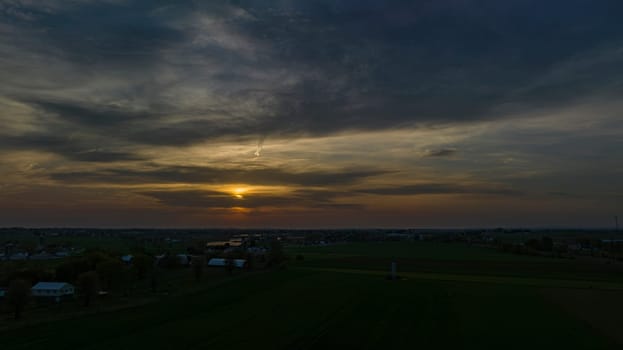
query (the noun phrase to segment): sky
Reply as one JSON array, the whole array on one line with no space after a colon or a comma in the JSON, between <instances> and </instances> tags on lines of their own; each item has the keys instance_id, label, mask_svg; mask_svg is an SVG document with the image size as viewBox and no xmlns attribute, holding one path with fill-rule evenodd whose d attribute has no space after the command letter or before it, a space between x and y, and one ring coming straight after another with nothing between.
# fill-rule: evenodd
<instances>
[{"instance_id":1,"label":"sky","mask_svg":"<svg viewBox=\"0 0 623 350\"><path fill-rule=\"evenodd\" d=\"M290 228L355 227L614 227L614 215L623 215L623 9L621 0L415 0L411 1L283 0L194 1L120 0L0 0L0 226L179 227L275 227Z\"/></svg>"}]
</instances>

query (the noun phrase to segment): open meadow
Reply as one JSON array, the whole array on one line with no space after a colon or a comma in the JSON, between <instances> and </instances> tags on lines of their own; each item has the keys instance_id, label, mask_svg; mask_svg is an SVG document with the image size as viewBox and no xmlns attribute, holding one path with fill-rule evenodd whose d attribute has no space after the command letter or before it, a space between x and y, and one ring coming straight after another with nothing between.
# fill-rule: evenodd
<instances>
[{"instance_id":1,"label":"open meadow","mask_svg":"<svg viewBox=\"0 0 623 350\"><path fill-rule=\"evenodd\" d=\"M620 349L623 343L618 327L623 321L623 280L619 265L595 265L569 260L511 255L488 249L459 244L395 242L346 244L317 247L287 247L290 260L286 269L236 273L188 291L157 298L146 304L11 329L0 333L0 348L5 349L127 349L136 348L169 349L172 343L181 349L323 349L332 348L374 349L437 348L476 349L494 348L517 349ZM386 279L391 261L397 261L399 281Z\"/></svg>"}]
</instances>

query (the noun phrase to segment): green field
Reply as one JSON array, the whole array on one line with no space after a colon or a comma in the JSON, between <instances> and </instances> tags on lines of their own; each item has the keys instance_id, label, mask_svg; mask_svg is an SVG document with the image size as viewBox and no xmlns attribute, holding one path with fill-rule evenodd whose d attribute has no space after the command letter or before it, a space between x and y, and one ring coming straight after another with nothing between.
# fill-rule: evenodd
<instances>
[{"instance_id":1,"label":"green field","mask_svg":"<svg viewBox=\"0 0 623 350\"><path fill-rule=\"evenodd\" d=\"M395 242L393 243L365 243L316 247L300 247L291 249L292 254L301 254L306 258L302 265L309 267L378 270L388 271L391 261L397 261L400 273L411 272L481 275L551 279L558 279L623 283L623 266L619 264L605 264L600 262L519 255L501 252L494 249L467 245L433 242Z\"/></svg>"},{"instance_id":2,"label":"green field","mask_svg":"<svg viewBox=\"0 0 623 350\"><path fill-rule=\"evenodd\" d=\"M289 248L290 255L304 255L304 261L292 261L286 270L242 273L188 294L165 297L146 305L10 330L0 334L0 348L5 349L112 349L148 348L153 349L323 349L332 348L375 349L437 348L478 349L500 348L509 349L620 349L623 345L619 330L623 308L623 283L608 272L595 280L566 277L566 265L574 262L515 256L463 245L444 245L413 243L372 243L321 247ZM409 268L399 265L401 281L388 281L383 276L392 259L408 261L412 264ZM478 263L483 274L471 267L467 270L449 271L450 265L438 265L444 268L434 272L432 262ZM508 264L541 269L543 274L530 276L531 272L509 274L505 272ZM418 262L429 264L426 271L418 270ZM544 277L562 272L558 279Z\"/></svg>"}]
</instances>

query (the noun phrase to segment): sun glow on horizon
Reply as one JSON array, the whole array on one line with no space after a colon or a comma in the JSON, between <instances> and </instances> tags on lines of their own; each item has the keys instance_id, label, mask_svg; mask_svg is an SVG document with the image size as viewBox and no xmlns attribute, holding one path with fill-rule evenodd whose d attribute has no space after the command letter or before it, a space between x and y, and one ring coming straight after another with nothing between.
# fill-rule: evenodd
<instances>
[{"instance_id":1,"label":"sun glow on horizon","mask_svg":"<svg viewBox=\"0 0 623 350\"><path fill-rule=\"evenodd\" d=\"M238 199L242 199L244 198L244 194L248 192L248 188L242 187L237 187L233 189L232 192L233 197Z\"/></svg>"}]
</instances>

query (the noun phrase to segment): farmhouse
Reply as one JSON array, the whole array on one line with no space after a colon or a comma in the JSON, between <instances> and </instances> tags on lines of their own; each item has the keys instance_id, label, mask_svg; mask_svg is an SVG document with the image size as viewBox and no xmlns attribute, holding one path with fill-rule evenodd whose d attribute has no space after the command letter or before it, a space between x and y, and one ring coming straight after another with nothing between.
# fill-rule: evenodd
<instances>
[{"instance_id":1,"label":"farmhouse","mask_svg":"<svg viewBox=\"0 0 623 350\"><path fill-rule=\"evenodd\" d=\"M37 298L44 299L50 299L58 302L62 299L74 296L74 286L68 283L60 282L39 282L31 288L31 292L32 296Z\"/></svg>"},{"instance_id":2,"label":"farmhouse","mask_svg":"<svg viewBox=\"0 0 623 350\"><path fill-rule=\"evenodd\" d=\"M227 259L221 258L213 258L208 261L208 266L215 267L222 267L226 266L227 262ZM247 260L245 259L232 259L233 265L234 267L239 268L243 268L247 267Z\"/></svg>"}]
</instances>

